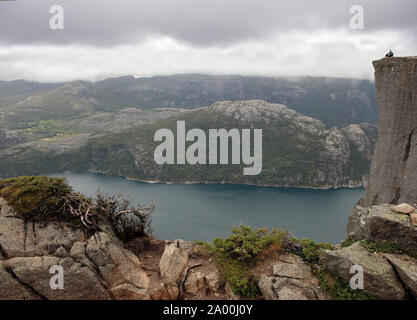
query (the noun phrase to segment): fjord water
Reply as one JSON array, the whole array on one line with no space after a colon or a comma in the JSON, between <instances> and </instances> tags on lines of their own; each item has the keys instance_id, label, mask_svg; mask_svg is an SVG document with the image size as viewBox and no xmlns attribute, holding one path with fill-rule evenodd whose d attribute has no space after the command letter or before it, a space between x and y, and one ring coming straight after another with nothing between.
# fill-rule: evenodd
<instances>
[{"instance_id":1,"label":"fjord water","mask_svg":"<svg viewBox=\"0 0 417 320\"><path fill-rule=\"evenodd\" d=\"M298 238L310 238L314 240L332 243L337 243L345 238L347 220L355 202L364 196L364 189L347 189L315 190L292 188L274 188L239 185L204 184L184 185L151 184L134 181L119 177L88 173L75 174L67 173L51 175L66 177L68 182L76 191L92 196L99 190L105 193L116 194L121 193L137 204L155 204L156 208L153 214L152 223L155 238L160 239L211 240L216 237L226 237L234 226L241 224L249 225L254 228L263 227L270 229L277 227L288 230Z\"/></svg>"}]
</instances>

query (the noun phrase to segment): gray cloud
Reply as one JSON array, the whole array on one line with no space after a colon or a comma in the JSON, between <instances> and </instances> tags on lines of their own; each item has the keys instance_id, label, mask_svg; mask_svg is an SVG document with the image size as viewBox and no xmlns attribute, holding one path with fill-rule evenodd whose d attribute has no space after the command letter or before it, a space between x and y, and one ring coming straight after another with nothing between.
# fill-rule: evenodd
<instances>
[{"instance_id":1,"label":"gray cloud","mask_svg":"<svg viewBox=\"0 0 417 320\"><path fill-rule=\"evenodd\" d=\"M417 23L414 16L417 11L417 0L323 0L319 1L303 0L280 1L276 0L51 0L17 0L13 2L0 2L0 79L26 78L41 81L62 81L79 79L96 80L106 77L130 74L135 75L146 75L196 72L216 74L281 75L319 75L373 78L371 60L382 57L389 48L399 55L415 55L417 50ZM65 12L65 30L53 31L49 29L49 8L55 4L63 5ZM363 5L365 12L365 30L356 31L349 28L350 13L349 8L354 4Z\"/></svg>"},{"instance_id":2,"label":"gray cloud","mask_svg":"<svg viewBox=\"0 0 417 320\"><path fill-rule=\"evenodd\" d=\"M140 41L150 35L165 35L197 46L228 45L245 40L266 38L272 34L288 32L294 30L301 30L341 28L348 30L349 9L352 4L364 5L367 31L384 30L400 30L409 31L416 26L415 14L417 10L417 2L413 0L390 0L382 2L378 0L323 0L319 1L303 0L280 1L274 0L126 0L113 1L92 0L18 0L14 2L0 2L0 41L10 44L45 43L61 44L78 43L107 46ZM65 30L57 32L49 30L49 7L54 4L61 4L65 10Z\"/></svg>"}]
</instances>

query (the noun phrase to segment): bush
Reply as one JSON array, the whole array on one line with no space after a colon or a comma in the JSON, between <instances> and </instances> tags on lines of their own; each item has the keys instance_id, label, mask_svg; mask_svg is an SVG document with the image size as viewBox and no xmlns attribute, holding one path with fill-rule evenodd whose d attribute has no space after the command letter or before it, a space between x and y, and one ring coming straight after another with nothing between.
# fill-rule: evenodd
<instances>
[{"instance_id":1,"label":"bush","mask_svg":"<svg viewBox=\"0 0 417 320\"><path fill-rule=\"evenodd\" d=\"M356 240L352 238L347 238L341 242L341 247L348 247L356 242Z\"/></svg>"},{"instance_id":2,"label":"bush","mask_svg":"<svg viewBox=\"0 0 417 320\"><path fill-rule=\"evenodd\" d=\"M239 226L232 229L232 233L228 238L224 239L217 238L213 240L213 244L211 247L206 243L200 243L201 246L204 246L206 252L212 252L216 257L216 263L217 267L225 281L229 283L234 292L243 296L254 298L260 295L260 291L256 284L256 279L249 273L249 267L254 260L259 255L271 250L275 252L281 251L284 240L289 236L286 232L275 229L269 232L267 229L252 230L249 226Z\"/></svg>"},{"instance_id":3,"label":"bush","mask_svg":"<svg viewBox=\"0 0 417 320\"><path fill-rule=\"evenodd\" d=\"M313 263L318 261L321 249L322 250L333 250L333 246L331 244L325 243L315 243L313 240L309 239L303 239L299 241L299 243L302 248L301 253L301 257L309 262L313 262Z\"/></svg>"},{"instance_id":4,"label":"bush","mask_svg":"<svg viewBox=\"0 0 417 320\"><path fill-rule=\"evenodd\" d=\"M279 251L282 242L287 235L286 232L275 229L269 232L267 229L260 229L253 231L249 226L238 226L233 229L231 234L228 238L224 239L217 238L213 240L213 244L216 251L222 253L231 258L240 261L246 261L252 259L264 250L273 245Z\"/></svg>"},{"instance_id":5,"label":"bush","mask_svg":"<svg viewBox=\"0 0 417 320\"><path fill-rule=\"evenodd\" d=\"M390 242L375 242L367 239L361 241L360 244L370 252L372 253L376 252L385 253L401 253L401 249L397 244Z\"/></svg>"},{"instance_id":6,"label":"bush","mask_svg":"<svg viewBox=\"0 0 417 320\"><path fill-rule=\"evenodd\" d=\"M151 221L151 214L154 209L155 205L147 206L132 206L131 201L125 198L120 194L116 196L101 194L103 193L98 192L95 200L98 213L109 218L118 236L121 240L126 241L138 237L149 236L152 234Z\"/></svg>"},{"instance_id":7,"label":"bush","mask_svg":"<svg viewBox=\"0 0 417 320\"><path fill-rule=\"evenodd\" d=\"M261 294L259 289L253 276L251 276L248 270L248 265L244 263L233 260L226 256L219 254L216 258L216 265L223 278L229 283L233 291L238 294L246 297L255 298Z\"/></svg>"},{"instance_id":8,"label":"bush","mask_svg":"<svg viewBox=\"0 0 417 320\"><path fill-rule=\"evenodd\" d=\"M86 202L91 202L91 200L83 197L82 195L74 193L72 189L66 182L64 178L52 178L44 176L24 176L0 181L0 196L4 198L14 209L20 216L27 218L32 218L39 214L46 215L57 215L63 213L63 205L67 197L72 195Z\"/></svg>"}]
</instances>

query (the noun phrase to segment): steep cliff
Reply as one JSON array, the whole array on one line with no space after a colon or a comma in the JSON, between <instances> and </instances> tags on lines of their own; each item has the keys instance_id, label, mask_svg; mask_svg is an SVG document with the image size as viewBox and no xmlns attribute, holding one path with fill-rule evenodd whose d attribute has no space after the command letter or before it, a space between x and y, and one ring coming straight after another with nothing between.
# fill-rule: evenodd
<instances>
[{"instance_id":1,"label":"steep cliff","mask_svg":"<svg viewBox=\"0 0 417 320\"><path fill-rule=\"evenodd\" d=\"M372 162L370 176L367 188L365 201L366 205L371 205L385 203L390 203L394 204L404 202L416 205L417 201L417 57L403 57L399 58L386 58L372 62L375 69L375 79L377 91L377 99L379 107L379 136Z\"/></svg>"}]
</instances>

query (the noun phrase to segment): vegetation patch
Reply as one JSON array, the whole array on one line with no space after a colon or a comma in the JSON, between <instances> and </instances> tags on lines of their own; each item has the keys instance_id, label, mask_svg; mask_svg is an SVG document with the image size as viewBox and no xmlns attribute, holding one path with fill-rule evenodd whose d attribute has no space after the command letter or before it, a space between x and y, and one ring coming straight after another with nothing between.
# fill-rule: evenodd
<instances>
[{"instance_id":1,"label":"vegetation patch","mask_svg":"<svg viewBox=\"0 0 417 320\"><path fill-rule=\"evenodd\" d=\"M387 241L383 242L372 241L367 239L360 241L360 244L365 248L371 253L377 252L378 253L386 253L405 254L415 258L417 258L417 251L413 250L404 250L402 249L395 243Z\"/></svg>"},{"instance_id":2,"label":"vegetation patch","mask_svg":"<svg viewBox=\"0 0 417 320\"><path fill-rule=\"evenodd\" d=\"M278 252L284 249L284 244L288 238L288 233L280 230L274 229L270 231L263 229L252 230L249 226L240 226L233 228L231 235L225 239L218 238L214 239L212 244L208 242L196 242L199 248L199 253L207 255L214 255L216 260L216 265L224 280L229 283L233 291L238 294L243 296L252 298L259 297L261 294L257 284L257 279L252 275L250 270L256 261L257 257L271 251Z\"/></svg>"},{"instance_id":3,"label":"vegetation patch","mask_svg":"<svg viewBox=\"0 0 417 320\"><path fill-rule=\"evenodd\" d=\"M261 293L257 285L257 281L250 272L250 268L248 263L240 262L232 259L222 254L216 254L216 265L220 273L225 281L229 283L233 291L238 294L246 297L255 298L261 295Z\"/></svg>"},{"instance_id":4,"label":"vegetation patch","mask_svg":"<svg viewBox=\"0 0 417 320\"><path fill-rule=\"evenodd\" d=\"M268 229L262 229L252 230L250 227L241 225L233 229L231 235L227 238L223 239L219 238L214 239L212 244L208 242L197 242L199 254L211 255L215 256L217 267L225 281L229 282L234 292L243 296L255 298L261 294L256 284L257 280L251 273L251 268L255 266L256 262L264 257L269 253L289 252L298 255L313 265L318 261L321 250L332 250L333 246L326 243L317 243L310 239L299 240L290 236L287 231L275 229L268 231Z\"/></svg>"},{"instance_id":5,"label":"vegetation patch","mask_svg":"<svg viewBox=\"0 0 417 320\"><path fill-rule=\"evenodd\" d=\"M397 253L401 252L401 248L396 244L391 242L375 242L367 239L365 240L360 241L360 244L370 252L372 253L376 252L381 253Z\"/></svg>"},{"instance_id":6,"label":"vegetation patch","mask_svg":"<svg viewBox=\"0 0 417 320\"><path fill-rule=\"evenodd\" d=\"M333 250L333 245L326 243L317 243L310 239L305 239L299 240L291 237L292 246L297 249L293 251L289 250L298 255L310 263L314 263L318 261L321 250Z\"/></svg>"},{"instance_id":7,"label":"vegetation patch","mask_svg":"<svg viewBox=\"0 0 417 320\"><path fill-rule=\"evenodd\" d=\"M356 241L355 239L351 238L347 237L349 238L347 238L341 242L341 247L348 247L355 243Z\"/></svg>"},{"instance_id":8,"label":"vegetation patch","mask_svg":"<svg viewBox=\"0 0 417 320\"><path fill-rule=\"evenodd\" d=\"M326 270L320 269L315 269L314 273L319 280L321 288L326 292L328 296L335 300L378 300L378 298L370 294L366 293L361 290L357 289L355 290L351 289L349 285L334 275L330 272Z\"/></svg>"},{"instance_id":9,"label":"vegetation patch","mask_svg":"<svg viewBox=\"0 0 417 320\"><path fill-rule=\"evenodd\" d=\"M278 252L279 251L284 239L288 236L287 232L275 229L271 231L264 229L253 230L247 226L240 226L233 228L232 233L228 238L224 239L217 238L213 240L213 244L216 251L217 252L221 253L230 258L238 261L245 262L256 257L258 254L272 246L276 247Z\"/></svg>"},{"instance_id":10,"label":"vegetation patch","mask_svg":"<svg viewBox=\"0 0 417 320\"><path fill-rule=\"evenodd\" d=\"M66 201L71 198L73 203L78 202L81 204L92 204L91 200L78 193L73 192L72 188L67 184L63 178L52 178L44 176L24 176L22 177L12 178L5 180L0 180L0 196L6 200L14 209L18 214L25 218L33 218L39 215L51 216L64 215L67 208L64 205Z\"/></svg>"}]
</instances>

